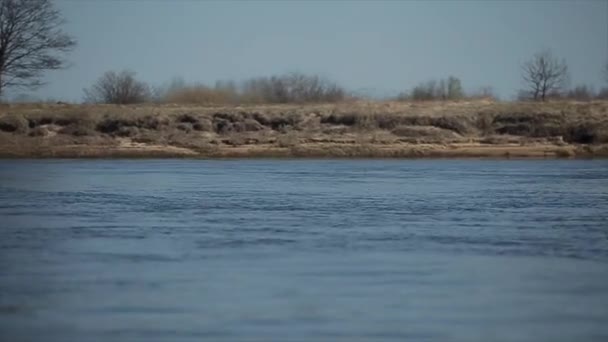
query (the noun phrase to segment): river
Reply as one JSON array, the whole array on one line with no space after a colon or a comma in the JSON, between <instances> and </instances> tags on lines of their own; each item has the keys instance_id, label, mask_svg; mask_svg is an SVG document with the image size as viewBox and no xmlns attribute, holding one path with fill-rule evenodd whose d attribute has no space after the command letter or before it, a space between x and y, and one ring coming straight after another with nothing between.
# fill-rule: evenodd
<instances>
[{"instance_id":1,"label":"river","mask_svg":"<svg viewBox=\"0 0 608 342\"><path fill-rule=\"evenodd\" d=\"M0 160L0 341L10 341L405 341L608 341L608 160L51 160Z\"/></svg>"}]
</instances>

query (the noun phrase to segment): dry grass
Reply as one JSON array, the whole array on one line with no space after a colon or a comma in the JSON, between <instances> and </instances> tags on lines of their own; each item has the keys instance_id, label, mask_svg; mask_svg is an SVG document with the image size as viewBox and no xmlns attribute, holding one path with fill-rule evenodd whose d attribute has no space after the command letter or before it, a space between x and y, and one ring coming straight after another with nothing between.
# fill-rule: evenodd
<instances>
[{"instance_id":1,"label":"dry grass","mask_svg":"<svg viewBox=\"0 0 608 342\"><path fill-rule=\"evenodd\" d=\"M168 103L197 104L201 105L222 104L226 104L235 103L237 100L237 94L232 91L221 89L216 89L201 85L197 85L193 86L189 86L176 89L170 91L163 97L162 101Z\"/></svg>"},{"instance_id":2,"label":"dry grass","mask_svg":"<svg viewBox=\"0 0 608 342\"><path fill-rule=\"evenodd\" d=\"M0 110L0 154L6 156L84 156L105 155L112 156L153 155L172 156L195 155L212 157L223 156L362 157L474 156L522 156L527 153L538 157L547 156L568 157L586 155L606 155L608 140L608 101L589 102L501 103L485 100L451 102L347 102L332 104L222 106L182 105L56 105L42 104L1 105ZM137 144L127 149L124 141Z\"/></svg>"}]
</instances>

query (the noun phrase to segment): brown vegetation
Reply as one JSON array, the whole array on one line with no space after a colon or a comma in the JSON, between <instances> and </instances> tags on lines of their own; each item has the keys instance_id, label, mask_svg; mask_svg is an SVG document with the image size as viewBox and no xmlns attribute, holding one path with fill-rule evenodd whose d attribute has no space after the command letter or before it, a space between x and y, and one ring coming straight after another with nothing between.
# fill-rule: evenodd
<instances>
[{"instance_id":1,"label":"brown vegetation","mask_svg":"<svg viewBox=\"0 0 608 342\"><path fill-rule=\"evenodd\" d=\"M124 156L253 157L533 157L608 156L608 102L547 102L501 103L485 100L450 102L344 102L333 104L220 106L212 107L177 105L3 105L0 109L0 155L7 157L115 157Z\"/></svg>"}]
</instances>

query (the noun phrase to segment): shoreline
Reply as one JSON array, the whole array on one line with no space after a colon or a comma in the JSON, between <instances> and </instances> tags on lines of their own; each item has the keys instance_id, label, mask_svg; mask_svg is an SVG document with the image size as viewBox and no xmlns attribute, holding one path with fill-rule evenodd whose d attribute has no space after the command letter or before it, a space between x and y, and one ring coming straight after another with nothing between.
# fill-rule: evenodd
<instances>
[{"instance_id":1,"label":"shoreline","mask_svg":"<svg viewBox=\"0 0 608 342\"><path fill-rule=\"evenodd\" d=\"M448 102L384 102L380 101L309 104L250 105L221 107L172 104L113 105L28 104L0 106L0 158L190 158L213 159L261 158L404 159L452 158L519 159L549 159L608 158L608 101L578 102L498 102L479 100Z\"/></svg>"},{"instance_id":2,"label":"shoreline","mask_svg":"<svg viewBox=\"0 0 608 342\"><path fill-rule=\"evenodd\" d=\"M1 159L148 159L279 159L504 159L608 159L608 145L593 146L579 145L565 145L561 146L545 144L525 145L495 145L473 144L447 145L416 144L404 145L364 145L330 146L299 145L284 148L271 146L247 145L235 147L220 147L206 151L198 151L182 147L154 145L124 142L115 146L99 145L71 145L47 147L41 147L31 150L16 151L12 153L6 150L0 151Z\"/></svg>"}]
</instances>

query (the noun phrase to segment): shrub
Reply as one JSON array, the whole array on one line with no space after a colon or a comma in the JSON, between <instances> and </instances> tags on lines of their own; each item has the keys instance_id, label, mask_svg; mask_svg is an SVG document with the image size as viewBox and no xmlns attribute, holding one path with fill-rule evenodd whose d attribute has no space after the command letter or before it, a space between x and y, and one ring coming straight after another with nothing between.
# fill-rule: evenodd
<instances>
[{"instance_id":1,"label":"shrub","mask_svg":"<svg viewBox=\"0 0 608 342\"><path fill-rule=\"evenodd\" d=\"M0 117L0 131L18 133L25 133L28 131L29 125L28 121L23 116L19 115L14 115L11 114Z\"/></svg>"},{"instance_id":2,"label":"shrub","mask_svg":"<svg viewBox=\"0 0 608 342\"><path fill-rule=\"evenodd\" d=\"M112 71L108 71L103 75L89 88L84 90L85 94L85 101L91 103L126 104L142 103L147 101L151 98L149 86L135 78L136 74L134 72L125 70L119 73Z\"/></svg>"},{"instance_id":3,"label":"shrub","mask_svg":"<svg viewBox=\"0 0 608 342\"><path fill-rule=\"evenodd\" d=\"M432 80L414 87L409 96L407 94L403 93L398 96L398 99L403 100L411 99L417 101L442 100L456 100L464 97L464 92L462 88L461 81L455 77L451 76L446 79L441 79L439 82Z\"/></svg>"},{"instance_id":4,"label":"shrub","mask_svg":"<svg viewBox=\"0 0 608 342\"><path fill-rule=\"evenodd\" d=\"M246 81L243 86L242 99L246 102L285 103L331 102L337 102L345 99L345 90L335 83L315 75L310 76L299 73L291 73L285 75L256 78Z\"/></svg>"},{"instance_id":5,"label":"shrub","mask_svg":"<svg viewBox=\"0 0 608 342\"><path fill-rule=\"evenodd\" d=\"M410 97L412 100L421 101L432 100L436 99L440 96L437 91L436 81L430 81L425 84L421 84L415 87L412 91Z\"/></svg>"}]
</instances>

